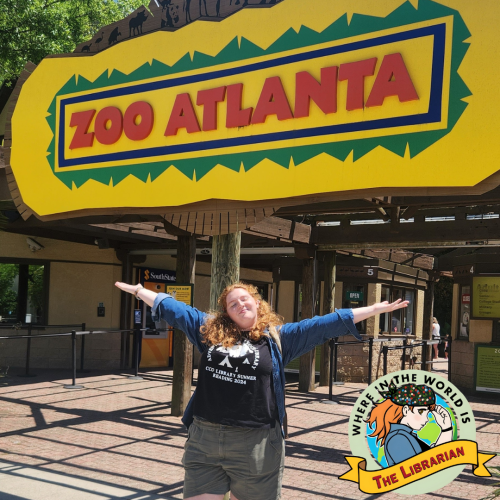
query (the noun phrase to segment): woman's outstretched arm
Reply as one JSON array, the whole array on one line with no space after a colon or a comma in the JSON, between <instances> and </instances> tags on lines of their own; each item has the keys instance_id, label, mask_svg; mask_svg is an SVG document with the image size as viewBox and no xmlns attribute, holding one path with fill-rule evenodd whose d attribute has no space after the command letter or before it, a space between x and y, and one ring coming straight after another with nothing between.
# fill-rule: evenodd
<instances>
[{"instance_id":1,"label":"woman's outstretched arm","mask_svg":"<svg viewBox=\"0 0 500 500\"><path fill-rule=\"evenodd\" d=\"M148 306L152 307L156 298L158 294L150 290L145 289L142 285L139 284L135 285L131 285L126 283L120 282L116 282L115 285L121 290L131 294L144 301Z\"/></svg>"},{"instance_id":2,"label":"woman's outstretched arm","mask_svg":"<svg viewBox=\"0 0 500 500\"><path fill-rule=\"evenodd\" d=\"M141 284L133 285L116 281L115 285L123 291L132 294L143 301L148 305L152 307L152 316L154 321L159 321L160 318L164 320L172 327L182 330L187 336L190 341L202 352L206 347L201 338L200 329L205 320L206 314L200 311L195 308L176 300L168 294L162 293L158 294L152 291L143 288Z\"/></svg>"},{"instance_id":3,"label":"woman's outstretched arm","mask_svg":"<svg viewBox=\"0 0 500 500\"><path fill-rule=\"evenodd\" d=\"M370 306L363 307L357 308L352 309L354 323L357 323L371 317L376 315L394 311L395 310L408 307L409 301L403 301L399 299L394 302L390 303L386 301L374 304Z\"/></svg>"}]
</instances>

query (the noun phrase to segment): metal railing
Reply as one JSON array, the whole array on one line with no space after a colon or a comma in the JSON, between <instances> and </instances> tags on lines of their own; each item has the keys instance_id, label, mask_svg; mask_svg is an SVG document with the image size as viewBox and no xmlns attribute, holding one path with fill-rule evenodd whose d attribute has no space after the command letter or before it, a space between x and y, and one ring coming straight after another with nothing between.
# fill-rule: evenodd
<instances>
[{"instance_id":1,"label":"metal railing","mask_svg":"<svg viewBox=\"0 0 500 500\"><path fill-rule=\"evenodd\" d=\"M71 348L72 358L72 384L63 386L67 389L80 389L85 388L81 385L76 384L77 370L77 335L82 337L80 353L80 363L81 369L83 372L85 344L84 340L87 335L121 333L126 333L133 334L133 361L134 375L129 378L137 380L142 378L138 374L141 352L142 331L148 333L162 332L165 330L160 330L135 327L134 329L118 330L102 330L98 329L85 331L85 323L78 325L56 325L42 326L29 324L24 327L15 329L27 329L28 335L20 335L0 336L0 340L16 340L27 339L27 344L25 373L21 376L36 376L30 370L31 341L36 339L58 337L66 337L71 336L72 344ZM57 328L74 327L81 326L83 331L72 330L72 332L39 334L33 335L31 331L35 329L40 330L47 328Z\"/></svg>"},{"instance_id":2,"label":"metal railing","mask_svg":"<svg viewBox=\"0 0 500 500\"><path fill-rule=\"evenodd\" d=\"M377 339L371 338L363 340L359 340L343 342L338 342L337 338L330 339L330 366L329 389L329 400L333 402L333 385L338 382L338 348L345 345L364 344L369 344L368 361L368 385L372 384L373 358L373 344L376 342L383 342L387 339Z\"/></svg>"},{"instance_id":3,"label":"metal railing","mask_svg":"<svg viewBox=\"0 0 500 500\"><path fill-rule=\"evenodd\" d=\"M427 360L428 347L440 343L440 340L425 340L421 342L409 344L405 342L402 346L383 346L382 350L383 358L383 374L387 376L388 370L388 351L402 350L401 369L403 371L406 367L406 350L418 347L422 347L421 362L421 370L427 370L427 365L431 365L431 371L434 363L448 362L448 380L451 381L451 345L452 341L450 337L447 341L449 346L448 359L441 361Z\"/></svg>"}]
</instances>

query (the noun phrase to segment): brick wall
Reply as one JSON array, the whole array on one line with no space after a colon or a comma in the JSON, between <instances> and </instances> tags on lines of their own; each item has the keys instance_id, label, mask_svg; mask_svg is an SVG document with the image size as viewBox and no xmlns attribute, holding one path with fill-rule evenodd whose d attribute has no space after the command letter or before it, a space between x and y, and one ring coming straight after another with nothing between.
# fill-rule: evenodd
<instances>
[{"instance_id":1,"label":"brick wall","mask_svg":"<svg viewBox=\"0 0 500 500\"><path fill-rule=\"evenodd\" d=\"M346 382L363 383L368 383L368 373L369 343L355 344L343 346L339 346L338 351L337 380ZM381 342L374 342L372 353L372 382L383 375L383 357L382 348L384 345L393 346L399 346L403 345L403 338L399 339L388 339ZM390 373L401 370L402 362L402 350L388 351L387 372ZM405 368L409 370L409 358L416 358L414 368L419 370L421 366L421 347L414 347L416 348L406 350L406 357ZM351 341L353 337L341 337L338 342L347 341Z\"/></svg>"},{"instance_id":2,"label":"brick wall","mask_svg":"<svg viewBox=\"0 0 500 500\"><path fill-rule=\"evenodd\" d=\"M451 364L451 382L459 388L462 388L470 390L474 389L474 382L475 344L471 342L462 340L457 340L452 343Z\"/></svg>"}]
</instances>

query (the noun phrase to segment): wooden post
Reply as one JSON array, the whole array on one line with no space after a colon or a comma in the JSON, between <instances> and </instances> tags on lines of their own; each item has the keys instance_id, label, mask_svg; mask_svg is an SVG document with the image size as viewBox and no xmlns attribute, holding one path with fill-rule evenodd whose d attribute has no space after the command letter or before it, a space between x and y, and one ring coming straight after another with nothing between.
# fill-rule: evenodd
<instances>
[{"instance_id":1,"label":"wooden post","mask_svg":"<svg viewBox=\"0 0 500 500\"><path fill-rule=\"evenodd\" d=\"M241 232L217 236L213 236L212 247L211 281L210 296L210 310L217 310L217 300L224 289L229 285L239 281L240 265Z\"/></svg>"},{"instance_id":2,"label":"wooden post","mask_svg":"<svg viewBox=\"0 0 500 500\"><path fill-rule=\"evenodd\" d=\"M434 299L435 277L432 272L429 272L430 278L427 288L424 293L424 306L423 319L422 340L432 340L432 325L433 313ZM433 346L427 347L426 358L429 361L433 359L432 352ZM432 365L428 363L424 370L431 371Z\"/></svg>"},{"instance_id":3,"label":"wooden post","mask_svg":"<svg viewBox=\"0 0 500 500\"><path fill-rule=\"evenodd\" d=\"M120 318L120 330L129 330L131 326L131 315L132 299L137 300L127 293L121 293ZM129 345L130 333L121 333L121 342L120 365L122 369L128 367L129 353L130 347ZM132 283L134 279L132 269L132 261L128 252L123 256L122 265L122 281L126 283Z\"/></svg>"},{"instance_id":4,"label":"wooden post","mask_svg":"<svg viewBox=\"0 0 500 500\"><path fill-rule=\"evenodd\" d=\"M331 313L335 310L334 304L335 298L336 270L336 252L328 252L325 254L324 267L324 288L323 311L323 315ZM330 341L326 341L321 348L320 375L319 386L329 386L330 372L331 368L330 363Z\"/></svg>"},{"instance_id":5,"label":"wooden post","mask_svg":"<svg viewBox=\"0 0 500 500\"><path fill-rule=\"evenodd\" d=\"M301 319L311 318L315 315L317 291L317 261L315 257L312 259L307 259L303 261L302 294L302 314ZM299 391L304 392L315 391L315 349L314 349L300 357L299 372Z\"/></svg>"},{"instance_id":6,"label":"wooden post","mask_svg":"<svg viewBox=\"0 0 500 500\"><path fill-rule=\"evenodd\" d=\"M191 396L192 363L193 355L193 346L182 331L175 329L174 334L173 373L172 402L172 407L171 414L174 416L182 416ZM196 247L196 238L193 236L178 236L177 249L176 280L180 284L194 283L195 277Z\"/></svg>"}]
</instances>

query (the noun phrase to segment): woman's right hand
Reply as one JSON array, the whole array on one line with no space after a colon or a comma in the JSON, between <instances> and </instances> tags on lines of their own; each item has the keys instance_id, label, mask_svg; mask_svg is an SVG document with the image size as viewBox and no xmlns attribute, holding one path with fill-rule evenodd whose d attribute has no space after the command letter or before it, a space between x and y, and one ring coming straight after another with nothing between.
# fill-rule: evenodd
<instances>
[{"instance_id":1,"label":"woman's right hand","mask_svg":"<svg viewBox=\"0 0 500 500\"><path fill-rule=\"evenodd\" d=\"M144 288L139 284L135 285L131 285L126 283L120 282L116 282L115 285L117 287L123 291L124 291L133 295L135 295L138 289Z\"/></svg>"}]
</instances>

